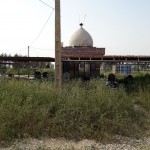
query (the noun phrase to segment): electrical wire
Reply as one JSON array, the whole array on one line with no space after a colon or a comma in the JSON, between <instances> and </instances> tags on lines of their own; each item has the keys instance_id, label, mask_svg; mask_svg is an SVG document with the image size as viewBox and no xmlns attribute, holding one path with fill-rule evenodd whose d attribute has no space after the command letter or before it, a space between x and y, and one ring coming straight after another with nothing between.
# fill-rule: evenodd
<instances>
[{"instance_id":1,"label":"electrical wire","mask_svg":"<svg viewBox=\"0 0 150 150\"><path fill-rule=\"evenodd\" d=\"M26 47L15 51L15 53L17 53L21 51L23 51L28 49L28 47Z\"/></svg>"},{"instance_id":2,"label":"electrical wire","mask_svg":"<svg viewBox=\"0 0 150 150\"><path fill-rule=\"evenodd\" d=\"M53 49L49 49L39 48L31 46L30 45L31 48L39 50L45 50L49 51L50 50L55 50Z\"/></svg>"},{"instance_id":3,"label":"electrical wire","mask_svg":"<svg viewBox=\"0 0 150 150\"><path fill-rule=\"evenodd\" d=\"M23 48L19 50L16 51L22 51L28 48L29 47L24 47L26 48Z\"/></svg>"},{"instance_id":4,"label":"electrical wire","mask_svg":"<svg viewBox=\"0 0 150 150\"><path fill-rule=\"evenodd\" d=\"M33 49L31 50L41 55L45 55L45 53L41 52L40 50L40 52L37 50L33 50Z\"/></svg>"},{"instance_id":5,"label":"electrical wire","mask_svg":"<svg viewBox=\"0 0 150 150\"><path fill-rule=\"evenodd\" d=\"M31 42L30 46L30 48L32 44L33 45L40 36L44 29L51 17L54 11L54 8L41 0L38 0L41 2L52 9L52 11L45 23L41 30L34 40ZM26 50L27 49L29 48L27 47L20 49L15 51L15 53ZM52 49L46 49L33 47L31 48L42 50L54 50ZM54 1L55 1L56 0L54 0Z\"/></svg>"},{"instance_id":6,"label":"electrical wire","mask_svg":"<svg viewBox=\"0 0 150 150\"><path fill-rule=\"evenodd\" d=\"M31 42L30 46L34 44L40 36L44 29L51 17L54 11L54 8L51 13L45 23L41 30L34 40Z\"/></svg>"},{"instance_id":7,"label":"electrical wire","mask_svg":"<svg viewBox=\"0 0 150 150\"><path fill-rule=\"evenodd\" d=\"M47 6L53 9L54 9L54 8L43 1L42 0L38 0Z\"/></svg>"}]
</instances>

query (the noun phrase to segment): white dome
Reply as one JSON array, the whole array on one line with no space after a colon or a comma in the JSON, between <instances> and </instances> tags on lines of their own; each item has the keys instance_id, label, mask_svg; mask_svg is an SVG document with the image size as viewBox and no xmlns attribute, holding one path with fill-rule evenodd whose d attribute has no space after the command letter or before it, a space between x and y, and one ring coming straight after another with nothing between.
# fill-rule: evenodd
<instances>
[{"instance_id":1,"label":"white dome","mask_svg":"<svg viewBox=\"0 0 150 150\"><path fill-rule=\"evenodd\" d=\"M69 45L72 46L88 46L93 47L93 40L90 34L83 28L82 29L82 25L81 28L78 29L72 36L70 40L70 41Z\"/></svg>"}]
</instances>

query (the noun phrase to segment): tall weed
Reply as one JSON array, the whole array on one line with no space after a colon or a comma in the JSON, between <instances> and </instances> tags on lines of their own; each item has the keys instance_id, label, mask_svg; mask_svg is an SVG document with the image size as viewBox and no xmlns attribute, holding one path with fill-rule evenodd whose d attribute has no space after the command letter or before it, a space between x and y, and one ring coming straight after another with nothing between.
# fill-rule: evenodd
<instances>
[{"instance_id":1,"label":"tall weed","mask_svg":"<svg viewBox=\"0 0 150 150\"><path fill-rule=\"evenodd\" d=\"M124 135L131 136L137 133L144 127L145 120L141 120L142 114L135 112L133 108L135 100L134 101L135 97L126 93L123 88L115 89L110 88L105 86L104 81L100 80L91 80L90 82L72 81L63 85L61 92L56 91L54 87L54 83L47 81L28 81L0 79L0 140L3 140L15 138L20 138L32 136L32 137L47 136L55 137L76 138L76 139L83 138L97 138L99 139L109 135L119 134ZM141 92L137 97L143 96L145 91L141 91ZM145 96L144 105L149 103Z\"/></svg>"}]
</instances>

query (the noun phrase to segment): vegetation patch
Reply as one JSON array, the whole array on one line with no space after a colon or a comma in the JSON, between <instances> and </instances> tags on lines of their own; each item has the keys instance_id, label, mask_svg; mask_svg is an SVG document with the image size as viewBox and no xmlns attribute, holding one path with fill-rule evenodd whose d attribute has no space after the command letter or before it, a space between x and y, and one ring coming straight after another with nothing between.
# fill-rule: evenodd
<instances>
[{"instance_id":1,"label":"vegetation patch","mask_svg":"<svg viewBox=\"0 0 150 150\"><path fill-rule=\"evenodd\" d=\"M137 137L142 133L150 129L149 123L147 118L142 111L137 111L134 109L134 105L137 104L145 110L149 111L150 97L149 91L150 87L148 84L146 88L138 88L138 92L131 93L127 93L124 88L119 88L115 89L107 87L104 81L99 79L95 80L91 80L90 82L72 81L68 83L64 83L63 87L61 92L57 92L54 87L54 83L51 81L39 81L35 80L25 81L17 80L13 79L9 80L4 78L0 80L0 140L7 140L17 138L37 137L46 136L52 137L59 138L63 137L71 139L80 139L84 138L93 139L101 139L108 138L114 135L119 135Z\"/></svg>"}]
</instances>

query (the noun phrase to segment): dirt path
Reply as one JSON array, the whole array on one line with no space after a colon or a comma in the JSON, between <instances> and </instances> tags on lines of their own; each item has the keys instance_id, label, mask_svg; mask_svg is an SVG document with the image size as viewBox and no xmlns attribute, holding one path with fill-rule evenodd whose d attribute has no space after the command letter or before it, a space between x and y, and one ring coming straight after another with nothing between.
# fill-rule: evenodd
<instances>
[{"instance_id":1,"label":"dirt path","mask_svg":"<svg viewBox=\"0 0 150 150\"><path fill-rule=\"evenodd\" d=\"M47 138L39 139L25 139L21 141L17 141L12 144L9 148L0 148L0 150L150 150L150 138L146 138L141 140L137 140L129 138L123 138L118 136L118 141L114 143L107 144L103 144L99 142L97 142L93 140L83 140L79 141L60 139L45 139Z\"/></svg>"}]
</instances>

